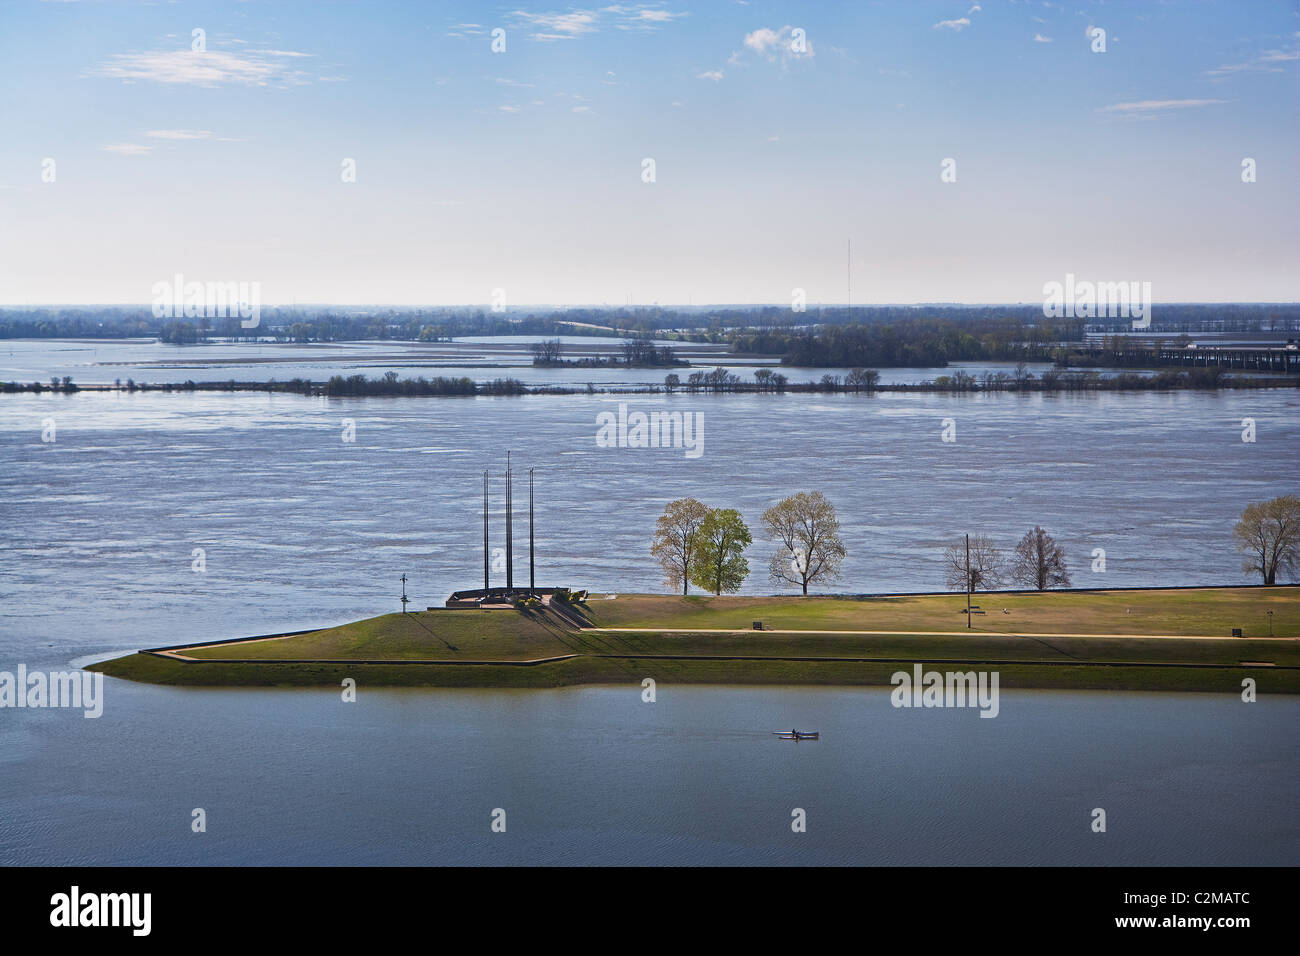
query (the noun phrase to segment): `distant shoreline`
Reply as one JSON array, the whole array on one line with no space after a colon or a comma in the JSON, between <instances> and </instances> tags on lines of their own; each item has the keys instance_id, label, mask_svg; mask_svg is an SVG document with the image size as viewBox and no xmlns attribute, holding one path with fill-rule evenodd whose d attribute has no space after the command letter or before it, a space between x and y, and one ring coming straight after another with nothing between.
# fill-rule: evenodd
<instances>
[{"instance_id":1,"label":"distant shoreline","mask_svg":"<svg viewBox=\"0 0 1300 956\"><path fill-rule=\"evenodd\" d=\"M1212 378L1196 376L1194 372L1153 371L1151 375L1138 375L1131 371L1106 378L1095 372L1061 372L1055 381L1008 382L950 381L947 376L916 383L877 384L867 387L848 386L841 381L790 382L777 386L741 381L718 385L619 385L528 384L512 377L484 382L463 378L403 379L390 383L381 378L348 383L344 386L303 379L261 382L225 381L113 384L104 383L57 385L38 383L0 382L0 394L58 394L93 393L261 392L333 397L448 397L613 394L619 395L836 394L908 393L912 392L953 394L1016 393L1147 392L1241 390L1300 388L1300 377L1223 375Z\"/></svg>"}]
</instances>

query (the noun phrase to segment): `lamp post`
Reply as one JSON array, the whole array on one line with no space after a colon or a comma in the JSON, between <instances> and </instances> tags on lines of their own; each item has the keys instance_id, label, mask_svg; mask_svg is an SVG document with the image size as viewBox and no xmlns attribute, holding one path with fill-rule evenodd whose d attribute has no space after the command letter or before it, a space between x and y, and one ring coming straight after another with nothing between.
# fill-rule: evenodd
<instances>
[{"instance_id":1,"label":"lamp post","mask_svg":"<svg viewBox=\"0 0 1300 956\"><path fill-rule=\"evenodd\" d=\"M966 613L968 630L971 628L971 603L972 575L970 565L969 540L968 532L965 536L965 565L967 589Z\"/></svg>"},{"instance_id":2,"label":"lamp post","mask_svg":"<svg viewBox=\"0 0 1300 956\"><path fill-rule=\"evenodd\" d=\"M406 613L406 606L408 602L408 598L406 592L406 583L408 579L406 574L404 573L401 578L402 586L402 594L401 599L402 609L402 613Z\"/></svg>"}]
</instances>

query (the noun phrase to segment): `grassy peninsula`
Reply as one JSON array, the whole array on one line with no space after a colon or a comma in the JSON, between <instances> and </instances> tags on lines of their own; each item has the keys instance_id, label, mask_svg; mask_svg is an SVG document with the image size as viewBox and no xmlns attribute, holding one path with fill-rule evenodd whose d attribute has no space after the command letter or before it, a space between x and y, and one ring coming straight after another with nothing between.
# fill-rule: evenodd
<instances>
[{"instance_id":1,"label":"grassy peninsula","mask_svg":"<svg viewBox=\"0 0 1300 956\"><path fill-rule=\"evenodd\" d=\"M1300 693L1300 589L1251 587L1127 591L1021 592L978 595L982 611L967 630L963 594L857 597L725 597L594 594L584 603L564 609L438 610L378 617L295 635L143 651L90 667L109 676L179 686L337 686L345 676L369 686L485 687L551 687L590 683L637 683L649 676L662 683L886 685L894 672L917 662L946 670L996 669L1004 687L1211 690L1239 693L1243 677L1254 677L1261 693Z\"/></svg>"}]
</instances>

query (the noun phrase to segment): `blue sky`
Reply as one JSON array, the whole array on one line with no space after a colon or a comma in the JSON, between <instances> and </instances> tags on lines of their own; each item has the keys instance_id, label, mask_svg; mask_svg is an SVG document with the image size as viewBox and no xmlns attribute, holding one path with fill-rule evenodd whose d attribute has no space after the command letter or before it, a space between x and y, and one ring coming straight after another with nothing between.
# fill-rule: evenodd
<instances>
[{"instance_id":1,"label":"blue sky","mask_svg":"<svg viewBox=\"0 0 1300 956\"><path fill-rule=\"evenodd\" d=\"M1293 301L1300 297L1300 9L1295 2L703 2L603 5L372 2L0 2L0 303L149 302L151 285L181 272L190 281L260 281L263 302L485 304L502 288L509 304L789 303L794 287L812 303L843 303L851 274L854 303L1035 301L1049 280L1150 281L1156 301ZM1106 30L1106 52L1094 52L1090 27ZM1257 181L1242 183L1242 159L1255 160ZM956 182L940 181L944 159L956 160ZM493 53L491 30L505 30L505 52ZM655 160L655 182L642 182L643 159ZM342 163L355 160L356 182L342 182ZM204 30L205 50L194 51L193 30Z\"/></svg>"}]
</instances>

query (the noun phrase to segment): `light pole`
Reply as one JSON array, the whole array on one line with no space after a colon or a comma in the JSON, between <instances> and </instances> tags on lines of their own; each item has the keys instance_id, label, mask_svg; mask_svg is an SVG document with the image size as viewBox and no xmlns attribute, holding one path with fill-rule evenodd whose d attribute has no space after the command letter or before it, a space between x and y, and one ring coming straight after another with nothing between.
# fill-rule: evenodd
<instances>
[{"instance_id":1,"label":"light pole","mask_svg":"<svg viewBox=\"0 0 1300 956\"><path fill-rule=\"evenodd\" d=\"M969 541L969 533L965 534L965 566L967 589L966 613L968 630L971 628L971 600L972 578L970 564Z\"/></svg>"},{"instance_id":2,"label":"light pole","mask_svg":"<svg viewBox=\"0 0 1300 956\"><path fill-rule=\"evenodd\" d=\"M402 613L406 613L406 606L408 602L408 598L406 594L406 589L407 575L404 573L401 578L402 586L402 594L401 599L402 609Z\"/></svg>"}]
</instances>

